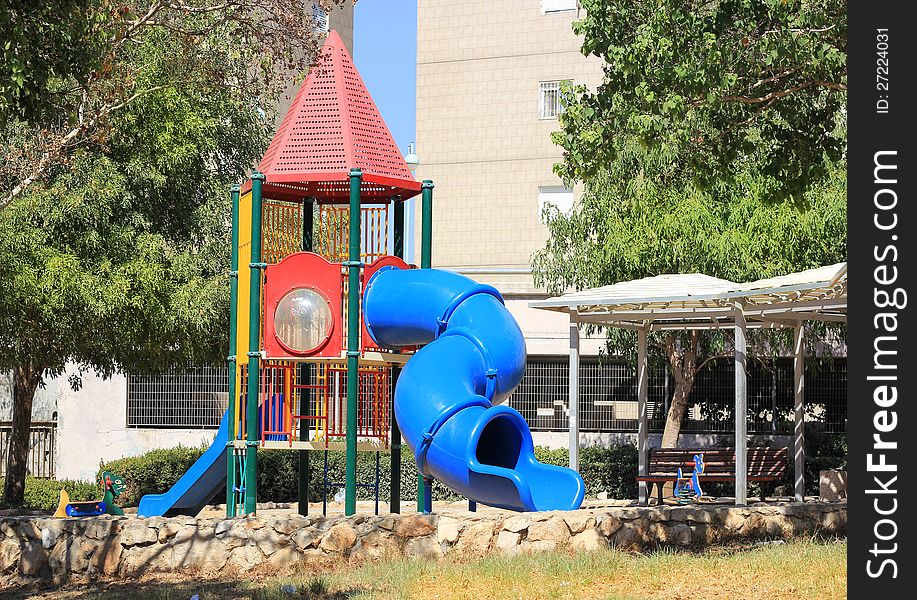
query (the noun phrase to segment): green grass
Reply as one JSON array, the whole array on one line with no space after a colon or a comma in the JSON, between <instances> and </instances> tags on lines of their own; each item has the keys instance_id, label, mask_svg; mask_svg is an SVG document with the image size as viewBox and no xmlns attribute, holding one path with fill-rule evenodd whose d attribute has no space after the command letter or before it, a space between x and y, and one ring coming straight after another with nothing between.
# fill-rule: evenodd
<instances>
[{"instance_id":1,"label":"green grass","mask_svg":"<svg viewBox=\"0 0 917 600\"><path fill-rule=\"evenodd\" d=\"M353 566L341 561L318 570L302 568L292 574L235 580L197 581L190 579L165 582L115 583L88 589L73 588L41 593L41 598L80 598L98 600L130 599L135 600L187 600L198 593L200 600L243 598L262 600L314 599L321 600L512 598L600 598L623 600L662 598L668 600L758 598L781 600L846 598L846 542L809 540L745 547L713 547L702 553L664 551L643 556L614 550L575 554L559 552L503 557L492 556L472 561L447 560L438 561L401 559Z\"/></svg>"}]
</instances>

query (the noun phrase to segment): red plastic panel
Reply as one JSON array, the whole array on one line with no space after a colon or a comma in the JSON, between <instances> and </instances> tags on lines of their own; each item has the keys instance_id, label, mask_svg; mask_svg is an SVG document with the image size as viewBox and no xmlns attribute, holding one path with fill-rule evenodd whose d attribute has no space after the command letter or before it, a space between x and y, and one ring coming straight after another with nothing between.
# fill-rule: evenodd
<instances>
[{"instance_id":1,"label":"red plastic panel","mask_svg":"<svg viewBox=\"0 0 917 600\"><path fill-rule=\"evenodd\" d=\"M290 358L307 356L318 357L339 357L342 351L343 311L343 283L341 275L341 264L331 263L321 256L310 252L299 252L290 255L276 265L269 265L266 269L264 289L264 347L269 358ZM307 288L320 294L328 303L332 317L332 325L328 336L318 348L310 352L299 353L284 345L275 331L274 320L275 311L282 298L289 292L298 288Z\"/></svg>"},{"instance_id":2,"label":"red plastic panel","mask_svg":"<svg viewBox=\"0 0 917 600\"><path fill-rule=\"evenodd\" d=\"M361 288L361 304L362 302L362 296L365 291L366 286L376 272L383 267L389 266L401 269L415 268L400 258L392 255L387 255L381 257L365 266ZM381 349L372 339L363 320L361 324L361 338L362 352L383 350L384 351L390 351L386 349Z\"/></svg>"}]
</instances>

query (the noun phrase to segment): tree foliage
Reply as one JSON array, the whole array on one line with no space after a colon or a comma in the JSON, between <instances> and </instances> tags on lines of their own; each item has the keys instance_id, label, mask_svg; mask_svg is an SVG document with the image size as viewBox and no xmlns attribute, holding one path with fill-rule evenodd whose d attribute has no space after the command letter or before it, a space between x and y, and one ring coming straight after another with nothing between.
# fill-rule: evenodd
<instances>
[{"instance_id":1,"label":"tree foliage","mask_svg":"<svg viewBox=\"0 0 917 600\"><path fill-rule=\"evenodd\" d=\"M566 182L581 182L586 189L571 214L548 213L549 241L532 257L535 282L553 292L591 287L667 273L701 273L733 281L744 282L846 260L846 3L841 0L744 0L648 1L582 0L585 16L573 29L583 36L583 53L603 59L603 81L595 91L581 86L565 89L559 131L552 137L564 150L564 161L554 168ZM665 359L676 380L662 444L675 444L697 371L714 359L730 352L731 335L721 332L695 332L652 334L649 340L657 358ZM632 355L636 336L630 331L609 330L608 351ZM767 334L750 337L751 345L771 354L779 350L787 336Z\"/></svg>"},{"instance_id":2,"label":"tree foliage","mask_svg":"<svg viewBox=\"0 0 917 600\"><path fill-rule=\"evenodd\" d=\"M273 126L273 105L288 79L314 58L315 39L309 27L311 15L298 0L212 2L193 0L117 2L112 0L85 0L97 12L60 14L78 22L50 24L39 32L49 36L48 57L59 51L54 37L69 28L82 30L81 18L91 19L90 39L102 40L97 66L86 73L90 60L60 66L49 58L47 71L26 82L21 94L5 105L2 142L7 160L0 172L0 184L6 199L0 198L0 229L0 369L13 371L13 424L3 497L9 505L22 501L34 390L48 378L69 372L72 386L80 386L80 373L89 368L107 376L117 371L154 372L176 364L222 361L227 353L229 234L229 184L239 182L263 153ZM50 112L33 111L27 97L34 92ZM19 43L13 54L32 60Z\"/></svg>"},{"instance_id":3,"label":"tree foliage","mask_svg":"<svg viewBox=\"0 0 917 600\"><path fill-rule=\"evenodd\" d=\"M185 88L203 91L219 86L235 90L236 98L249 97L270 113L271 102L290 80L304 75L317 50L310 3L299 0L56 0L47 2L0 0L0 24L11 27L0 57L0 126L37 128L4 149L8 159L0 170L0 211L37 180L48 176L48 171L86 145L105 143L113 128L115 116L137 100L160 90ZM147 52L145 47L167 40L168 53ZM326 9L345 0L320 0Z\"/></svg>"},{"instance_id":4,"label":"tree foliage","mask_svg":"<svg viewBox=\"0 0 917 600\"><path fill-rule=\"evenodd\" d=\"M554 140L565 149L564 162L557 170L567 180L590 178L610 163L629 164L634 174L649 163L658 177L664 174L676 180L685 176L703 186L718 186L752 169L775 196L801 195L810 183L824 177L830 164L843 158L846 145L846 0L651 0L632 2L616 0L581 0L586 17L573 25L576 32L584 36L583 54L599 56L604 62L604 80L596 92L581 86L566 98L566 111Z\"/></svg>"}]
</instances>

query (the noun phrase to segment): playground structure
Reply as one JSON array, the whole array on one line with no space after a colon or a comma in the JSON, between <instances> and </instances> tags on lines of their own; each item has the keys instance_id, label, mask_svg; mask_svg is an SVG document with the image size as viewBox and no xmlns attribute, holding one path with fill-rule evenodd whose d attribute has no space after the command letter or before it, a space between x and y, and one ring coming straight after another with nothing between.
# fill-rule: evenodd
<instances>
[{"instance_id":1,"label":"playground structure","mask_svg":"<svg viewBox=\"0 0 917 600\"><path fill-rule=\"evenodd\" d=\"M345 514L356 513L356 452L392 452L390 511L400 512L400 455L402 432L418 463L418 511L431 511L433 477L474 501L516 510L576 509L584 497L584 483L574 470L540 464L534 456L530 431L518 411L497 404L510 396L524 373L525 347L522 334L497 291L460 275L431 269L432 183L415 181L336 32L330 32L319 61L301 87L257 170L243 186L233 186L229 405L213 445L166 494L144 496L137 511L141 516L195 514L225 486L228 517L257 511L257 448L299 450L299 508L306 515L310 451L346 451ZM404 201L419 194L422 200L421 269L404 262Z\"/></svg>"}]
</instances>

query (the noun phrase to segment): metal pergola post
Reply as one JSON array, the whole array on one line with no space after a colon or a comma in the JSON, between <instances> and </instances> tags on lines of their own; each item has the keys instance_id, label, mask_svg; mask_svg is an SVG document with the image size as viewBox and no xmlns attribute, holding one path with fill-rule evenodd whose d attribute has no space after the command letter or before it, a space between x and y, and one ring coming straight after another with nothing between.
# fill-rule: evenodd
<instances>
[{"instance_id":1,"label":"metal pergola post","mask_svg":"<svg viewBox=\"0 0 917 600\"><path fill-rule=\"evenodd\" d=\"M579 406L579 384L580 344L578 324L575 317L575 312L571 310L569 328L569 379L568 419L569 441L569 464L571 469L579 471L579 422L578 418Z\"/></svg>"},{"instance_id":2,"label":"metal pergola post","mask_svg":"<svg viewBox=\"0 0 917 600\"><path fill-rule=\"evenodd\" d=\"M804 330L802 321L794 329L794 494L796 502L803 502L805 494L805 481L804 424L804 349L803 336Z\"/></svg>"},{"instance_id":3,"label":"metal pergola post","mask_svg":"<svg viewBox=\"0 0 917 600\"><path fill-rule=\"evenodd\" d=\"M647 328L641 328L637 330L638 348L637 383L638 417L638 434L637 438L638 460L638 476L648 476L648 417L647 412L648 388ZM640 505L646 505L648 501L648 483L641 480L638 484L638 499Z\"/></svg>"},{"instance_id":4,"label":"metal pergola post","mask_svg":"<svg viewBox=\"0 0 917 600\"><path fill-rule=\"evenodd\" d=\"M747 327L742 304L736 302L735 309L735 455L736 472L735 488L735 505L747 505L747 367L747 352L746 331Z\"/></svg>"}]
</instances>

